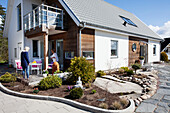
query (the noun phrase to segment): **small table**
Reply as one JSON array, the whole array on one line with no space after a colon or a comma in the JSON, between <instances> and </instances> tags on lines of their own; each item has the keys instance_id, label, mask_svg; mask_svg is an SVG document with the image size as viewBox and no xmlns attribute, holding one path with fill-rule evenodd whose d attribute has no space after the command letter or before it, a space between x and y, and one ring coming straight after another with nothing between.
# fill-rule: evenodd
<instances>
[{"instance_id":1,"label":"small table","mask_svg":"<svg viewBox=\"0 0 170 113\"><path fill-rule=\"evenodd\" d=\"M32 70L37 70L37 74L39 74L39 70L40 70L42 75L42 63L30 63L30 67L31 73L32 75ZM33 67L34 66L36 67Z\"/></svg>"}]
</instances>

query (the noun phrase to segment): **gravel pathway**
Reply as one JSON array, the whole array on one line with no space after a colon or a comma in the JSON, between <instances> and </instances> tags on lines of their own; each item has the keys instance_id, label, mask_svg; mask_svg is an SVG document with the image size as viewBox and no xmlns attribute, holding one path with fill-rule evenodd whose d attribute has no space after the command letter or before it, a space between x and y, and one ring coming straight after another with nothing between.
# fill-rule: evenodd
<instances>
[{"instance_id":1,"label":"gravel pathway","mask_svg":"<svg viewBox=\"0 0 170 113\"><path fill-rule=\"evenodd\" d=\"M153 65L153 68L159 71L158 78L159 76L159 87L155 95L151 97L151 98L144 101L140 104L136 110L136 113L154 113L152 112L157 113L170 113L170 65L166 64L157 64Z\"/></svg>"}]
</instances>

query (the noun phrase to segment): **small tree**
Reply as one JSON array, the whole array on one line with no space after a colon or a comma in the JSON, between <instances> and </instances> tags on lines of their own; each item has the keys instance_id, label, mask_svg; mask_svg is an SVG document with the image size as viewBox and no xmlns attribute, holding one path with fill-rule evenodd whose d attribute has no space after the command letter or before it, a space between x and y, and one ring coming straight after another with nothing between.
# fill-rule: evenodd
<instances>
[{"instance_id":1,"label":"small tree","mask_svg":"<svg viewBox=\"0 0 170 113\"><path fill-rule=\"evenodd\" d=\"M168 60L168 56L165 52L161 52L161 60L167 62Z\"/></svg>"},{"instance_id":2,"label":"small tree","mask_svg":"<svg viewBox=\"0 0 170 113\"><path fill-rule=\"evenodd\" d=\"M80 57L75 57L75 58L71 60L71 63L69 68L68 69L69 72L72 72L72 75L69 76L67 80L69 83L74 84L75 84L78 79L79 75L80 76L83 84L87 83L92 82L92 81L95 77L95 69L93 65L84 58Z\"/></svg>"},{"instance_id":3,"label":"small tree","mask_svg":"<svg viewBox=\"0 0 170 113\"><path fill-rule=\"evenodd\" d=\"M136 71L141 68L141 65L137 63L135 64L133 64L132 67L135 71L135 75L136 73Z\"/></svg>"}]
</instances>

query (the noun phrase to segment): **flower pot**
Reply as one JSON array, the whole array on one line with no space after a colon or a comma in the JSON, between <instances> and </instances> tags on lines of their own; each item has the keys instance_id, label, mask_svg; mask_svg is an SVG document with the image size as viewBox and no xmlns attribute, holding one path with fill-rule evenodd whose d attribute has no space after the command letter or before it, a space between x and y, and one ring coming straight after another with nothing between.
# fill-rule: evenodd
<instances>
[{"instance_id":1,"label":"flower pot","mask_svg":"<svg viewBox=\"0 0 170 113\"><path fill-rule=\"evenodd\" d=\"M141 60L140 61L141 66L145 65L144 64L144 60L145 59Z\"/></svg>"},{"instance_id":2,"label":"flower pot","mask_svg":"<svg viewBox=\"0 0 170 113\"><path fill-rule=\"evenodd\" d=\"M43 74L44 79L46 76L47 78L47 74Z\"/></svg>"}]
</instances>

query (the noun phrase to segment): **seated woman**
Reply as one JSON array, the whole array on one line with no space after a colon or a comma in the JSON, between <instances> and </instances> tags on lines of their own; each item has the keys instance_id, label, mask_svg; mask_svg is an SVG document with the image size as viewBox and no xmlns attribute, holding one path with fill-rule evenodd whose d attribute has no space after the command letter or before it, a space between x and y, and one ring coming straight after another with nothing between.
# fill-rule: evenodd
<instances>
[{"instance_id":1,"label":"seated woman","mask_svg":"<svg viewBox=\"0 0 170 113\"><path fill-rule=\"evenodd\" d=\"M50 58L51 58L53 62L52 69L52 76L56 70L59 71L60 71L59 66L57 53L56 55L55 50L51 50L52 54Z\"/></svg>"}]
</instances>

